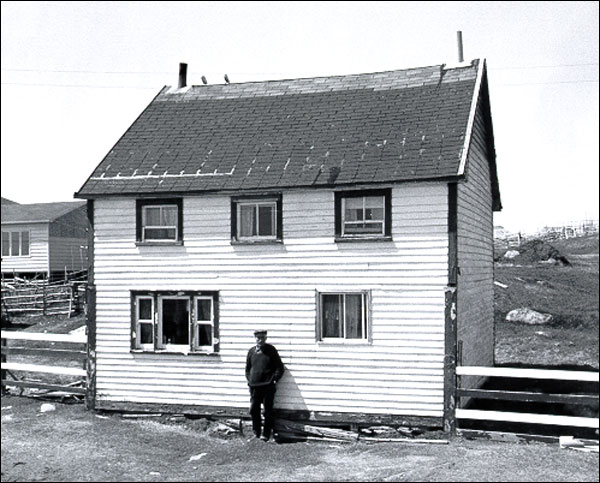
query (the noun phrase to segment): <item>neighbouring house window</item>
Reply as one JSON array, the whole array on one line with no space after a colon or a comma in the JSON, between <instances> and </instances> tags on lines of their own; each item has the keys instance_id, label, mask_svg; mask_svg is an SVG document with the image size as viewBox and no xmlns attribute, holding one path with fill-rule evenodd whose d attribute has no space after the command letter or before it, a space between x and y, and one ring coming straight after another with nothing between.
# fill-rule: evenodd
<instances>
[{"instance_id":1,"label":"neighbouring house window","mask_svg":"<svg viewBox=\"0 0 600 483\"><path fill-rule=\"evenodd\" d=\"M158 200L137 200L136 212L137 236L137 241L143 243L175 243L183 241L183 226L182 199L160 199Z\"/></svg>"},{"instance_id":2,"label":"neighbouring house window","mask_svg":"<svg viewBox=\"0 0 600 483\"><path fill-rule=\"evenodd\" d=\"M281 195L267 197L237 198L232 199L232 239L241 242L282 241L282 222Z\"/></svg>"},{"instance_id":3,"label":"neighbouring house window","mask_svg":"<svg viewBox=\"0 0 600 483\"><path fill-rule=\"evenodd\" d=\"M340 239L381 238L391 237L391 189L379 190L340 192L335 192L335 216L336 238Z\"/></svg>"},{"instance_id":4,"label":"neighbouring house window","mask_svg":"<svg viewBox=\"0 0 600 483\"><path fill-rule=\"evenodd\" d=\"M132 349L150 352L184 352L211 353L218 352L218 327L217 308L218 294L214 292L148 292L144 293L134 292L132 296L133 305L132 310L133 318Z\"/></svg>"},{"instance_id":5,"label":"neighbouring house window","mask_svg":"<svg viewBox=\"0 0 600 483\"><path fill-rule=\"evenodd\" d=\"M331 340L362 340L366 341L369 339L368 292L357 292L355 293L320 293L318 296L319 305L317 327L318 340L324 341Z\"/></svg>"},{"instance_id":6,"label":"neighbouring house window","mask_svg":"<svg viewBox=\"0 0 600 483\"><path fill-rule=\"evenodd\" d=\"M29 256L30 252L30 235L29 231L2 231L1 238L2 238L1 243L2 256L5 257Z\"/></svg>"}]
</instances>

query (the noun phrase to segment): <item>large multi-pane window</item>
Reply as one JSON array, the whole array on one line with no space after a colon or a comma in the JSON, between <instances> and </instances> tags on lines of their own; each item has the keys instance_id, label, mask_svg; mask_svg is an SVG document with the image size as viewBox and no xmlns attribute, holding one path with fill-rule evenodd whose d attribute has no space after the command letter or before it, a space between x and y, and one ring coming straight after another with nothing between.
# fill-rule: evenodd
<instances>
[{"instance_id":1,"label":"large multi-pane window","mask_svg":"<svg viewBox=\"0 0 600 483\"><path fill-rule=\"evenodd\" d=\"M236 198L232 200L232 240L240 242L281 241L282 237L282 231L281 222L282 218L281 207L281 196L277 195L278 196L266 197Z\"/></svg>"},{"instance_id":2,"label":"large multi-pane window","mask_svg":"<svg viewBox=\"0 0 600 483\"><path fill-rule=\"evenodd\" d=\"M355 292L353 293L320 293L318 296L319 303L318 324L317 331L319 340L323 341L332 340L363 340L365 341L369 339L368 292Z\"/></svg>"},{"instance_id":3,"label":"large multi-pane window","mask_svg":"<svg viewBox=\"0 0 600 483\"><path fill-rule=\"evenodd\" d=\"M182 235L183 228L182 203L181 199L174 199L156 200L137 200L137 241L143 243L172 243L181 242L183 238Z\"/></svg>"},{"instance_id":4,"label":"large multi-pane window","mask_svg":"<svg viewBox=\"0 0 600 483\"><path fill-rule=\"evenodd\" d=\"M1 252L3 257L7 257L30 256L30 235L29 231L2 231L1 236Z\"/></svg>"},{"instance_id":5,"label":"large multi-pane window","mask_svg":"<svg viewBox=\"0 0 600 483\"><path fill-rule=\"evenodd\" d=\"M335 192L335 201L336 235L337 239L383 238L391 236L391 190L379 190L340 192Z\"/></svg>"},{"instance_id":6,"label":"large multi-pane window","mask_svg":"<svg viewBox=\"0 0 600 483\"><path fill-rule=\"evenodd\" d=\"M134 317L132 339L132 348L141 351L189 352L212 353L218 351L218 327L217 308L218 294L214 292L179 292L175 293L167 292L132 293L133 308L132 313Z\"/></svg>"}]
</instances>

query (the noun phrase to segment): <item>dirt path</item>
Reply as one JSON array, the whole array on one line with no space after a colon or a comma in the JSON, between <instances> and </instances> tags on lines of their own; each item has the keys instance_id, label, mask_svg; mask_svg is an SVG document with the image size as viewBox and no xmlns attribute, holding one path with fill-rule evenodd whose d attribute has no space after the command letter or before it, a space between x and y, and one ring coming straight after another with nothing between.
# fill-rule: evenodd
<instances>
[{"instance_id":1,"label":"dirt path","mask_svg":"<svg viewBox=\"0 0 600 483\"><path fill-rule=\"evenodd\" d=\"M116 414L105 415L86 411L82 404L54 404L55 411L40 412L43 401L7 395L2 400L2 481L594 481L598 481L598 454L579 452L544 443L519 444L455 439L444 445L388 443L329 443L319 442L279 444L248 440L237 433L225 437L189 424L168 424L150 419L126 419Z\"/></svg>"}]
</instances>

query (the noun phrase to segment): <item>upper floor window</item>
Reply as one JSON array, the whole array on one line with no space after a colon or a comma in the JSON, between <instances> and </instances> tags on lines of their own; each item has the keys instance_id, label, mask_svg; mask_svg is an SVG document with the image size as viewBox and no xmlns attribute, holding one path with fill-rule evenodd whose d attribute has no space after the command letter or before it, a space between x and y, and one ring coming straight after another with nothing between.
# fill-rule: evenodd
<instances>
[{"instance_id":1,"label":"upper floor window","mask_svg":"<svg viewBox=\"0 0 600 483\"><path fill-rule=\"evenodd\" d=\"M155 200L137 200L136 212L137 236L137 241L150 243L154 242L161 243L175 243L182 242L183 238L183 224L182 199L157 199Z\"/></svg>"},{"instance_id":2,"label":"upper floor window","mask_svg":"<svg viewBox=\"0 0 600 483\"><path fill-rule=\"evenodd\" d=\"M387 238L391 236L391 189L378 190L339 192L335 192L335 213L336 239Z\"/></svg>"},{"instance_id":3,"label":"upper floor window","mask_svg":"<svg viewBox=\"0 0 600 483\"><path fill-rule=\"evenodd\" d=\"M239 242L282 241L282 225L281 194L276 196L262 197L236 198L232 199L232 239Z\"/></svg>"},{"instance_id":4,"label":"upper floor window","mask_svg":"<svg viewBox=\"0 0 600 483\"><path fill-rule=\"evenodd\" d=\"M132 349L150 352L160 351L171 352L184 352L213 353L218 351L218 323L217 310L218 294L214 292L134 292L132 296Z\"/></svg>"},{"instance_id":5,"label":"upper floor window","mask_svg":"<svg viewBox=\"0 0 600 483\"><path fill-rule=\"evenodd\" d=\"M30 235L29 231L2 231L1 236L1 252L3 257L30 256Z\"/></svg>"}]
</instances>

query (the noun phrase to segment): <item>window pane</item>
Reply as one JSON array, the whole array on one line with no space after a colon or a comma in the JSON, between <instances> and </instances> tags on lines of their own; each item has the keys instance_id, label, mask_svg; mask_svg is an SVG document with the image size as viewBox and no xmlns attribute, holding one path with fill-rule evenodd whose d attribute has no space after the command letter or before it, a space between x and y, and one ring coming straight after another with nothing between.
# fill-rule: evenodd
<instances>
[{"instance_id":1,"label":"window pane","mask_svg":"<svg viewBox=\"0 0 600 483\"><path fill-rule=\"evenodd\" d=\"M365 197L365 220L383 220L384 212L384 198L385 197L381 196L369 197Z\"/></svg>"},{"instance_id":2,"label":"window pane","mask_svg":"<svg viewBox=\"0 0 600 483\"><path fill-rule=\"evenodd\" d=\"M25 231L21 232L21 255L25 255L23 256L29 255L29 233L28 231Z\"/></svg>"},{"instance_id":3,"label":"window pane","mask_svg":"<svg viewBox=\"0 0 600 483\"><path fill-rule=\"evenodd\" d=\"M198 346L212 346L212 326L203 324L197 325L198 329Z\"/></svg>"},{"instance_id":4,"label":"window pane","mask_svg":"<svg viewBox=\"0 0 600 483\"><path fill-rule=\"evenodd\" d=\"M344 217L345 221L359 221L363 220L363 197L350 197L345 199L345 212Z\"/></svg>"},{"instance_id":5,"label":"window pane","mask_svg":"<svg viewBox=\"0 0 600 483\"><path fill-rule=\"evenodd\" d=\"M189 318L188 301L181 299L166 299L162 301L162 320L163 344L189 344Z\"/></svg>"},{"instance_id":6,"label":"window pane","mask_svg":"<svg viewBox=\"0 0 600 483\"><path fill-rule=\"evenodd\" d=\"M152 307L152 299L138 299L138 320L153 320Z\"/></svg>"},{"instance_id":7,"label":"window pane","mask_svg":"<svg viewBox=\"0 0 600 483\"><path fill-rule=\"evenodd\" d=\"M144 240L176 240L176 228L144 228Z\"/></svg>"},{"instance_id":8,"label":"window pane","mask_svg":"<svg viewBox=\"0 0 600 483\"><path fill-rule=\"evenodd\" d=\"M245 237L256 236L256 205L239 205L238 207L240 211L239 221L238 226L238 236Z\"/></svg>"},{"instance_id":9,"label":"window pane","mask_svg":"<svg viewBox=\"0 0 600 483\"><path fill-rule=\"evenodd\" d=\"M273 206L263 206L258 207L259 213L259 230L258 232L259 236L275 236L274 223L274 211L275 211Z\"/></svg>"},{"instance_id":10,"label":"window pane","mask_svg":"<svg viewBox=\"0 0 600 483\"><path fill-rule=\"evenodd\" d=\"M144 207L145 217L145 222L144 226L160 226L160 207Z\"/></svg>"},{"instance_id":11,"label":"window pane","mask_svg":"<svg viewBox=\"0 0 600 483\"><path fill-rule=\"evenodd\" d=\"M362 302L363 296L359 294L352 294L350 295L345 295L345 324L346 338L351 339L359 339L364 338L362 324Z\"/></svg>"},{"instance_id":12,"label":"window pane","mask_svg":"<svg viewBox=\"0 0 600 483\"><path fill-rule=\"evenodd\" d=\"M2 256L10 256L10 233L8 232L2 232Z\"/></svg>"},{"instance_id":13,"label":"window pane","mask_svg":"<svg viewBox=\"0 0 600 483\"><path fill-rule=\"evenodd\" d=\"M344 234L383 234L383 222L372 222L370 223L358 223L352 224L348 223L344 225Z\"/></svg>"},{"instance_id":14,"label":"window pane","mask_svg":"<svg viewBox=\"0 0 600 483\"><path fill-rule=\"evenodd\" d=\"M11 232L11 254L14 256L18 256L20 252L19 248L20 246L20 232Z\"/></svg>"},{"instance_id":15,"label":"window pane","mask_svg":"<svg viewBox=\"0 0 600 483\"><path fill-rule=\"evenodd\" d=\"M177 226L177 206L169 206L167 207L163 207L161 211L162 218L161 219L161 226Z\"/></svg>"},{"instance_id":16,"label":"window pane","mask_svg":"<svg viewBox=\"0 0 600 483\"><path fill-rule=\"evenodd\" d=\"M212 321L212 315L211 311L212 305L212 300L208 299L197 299L197 313L196 317L198 321Z\"/></svg>"},{"instance_id":17,"label":"window pane","mask_svg":"<svg viewBox=\"0 0 600 483\"><path fill-rule=\"evenodd\" d=\"M139 330L140 332L139 337L140 337L139 344L153 344L153 325L148 323L143 323L139 325L140 329Z\"/></svg>"},{"instance_id":18,"label":"window pane","mask_svg":"<svg viewBox=\"0 0 600 483\"><path fill-rule=\"evenodd\" d=\"M322 312L321 316L322 320L322 338L331 337L341 337L342 335L340 329L340 295L322 295Z\"/></svg>"}]
</instances>

